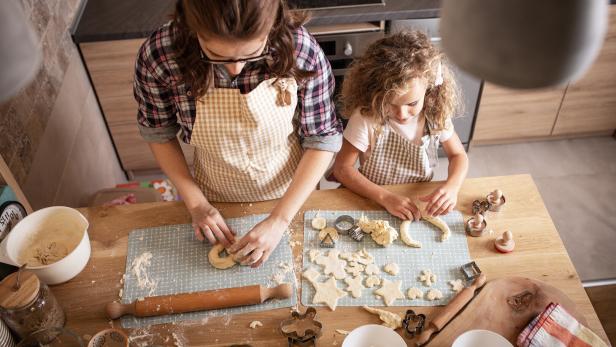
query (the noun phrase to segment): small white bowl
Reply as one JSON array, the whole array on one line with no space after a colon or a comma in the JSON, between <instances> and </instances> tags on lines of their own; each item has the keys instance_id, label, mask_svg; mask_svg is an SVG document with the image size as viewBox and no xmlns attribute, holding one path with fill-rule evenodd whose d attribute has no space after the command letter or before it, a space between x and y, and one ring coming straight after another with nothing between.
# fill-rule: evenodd
<instances>
[{"instance_id":1,"label":"small white bowl","mask_svg":"<svg viewBox=\"0 0 616 347\"><path fill-rule=\"evenodd\" d=\"M367 325L364 325L357 328L350 332L343 342L341 347L406 347L407 345L400 335L398 335L393 329L380 325L371 324Z\"/></svg>"},{"instance_id":2,"label":"small white bowl","mask_svg":"<svg viewBox=\"0 0 616 347\"><path fill-rule=\"evenodd\" d=\"M502 347L513 347L513 345L506 339L502 336L494 332L487 330L470 330L458 336L453 342L452 347L474 347L479 346Z\"/></svg>"}]
</instances>

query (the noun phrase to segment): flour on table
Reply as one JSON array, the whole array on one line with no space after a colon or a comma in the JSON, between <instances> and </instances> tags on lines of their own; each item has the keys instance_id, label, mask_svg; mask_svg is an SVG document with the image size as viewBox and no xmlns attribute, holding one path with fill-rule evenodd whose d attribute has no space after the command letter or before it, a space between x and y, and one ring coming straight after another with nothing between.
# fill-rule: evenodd
<instances>
[{"instance_id":1,"label":"flour on table","mask_svg":"<svg viewBox=\"0 0 616 347\"><path fill-rule=\"evenodd\" d=\"M152 252L144 252L133 260L131 268L132 272L137 278L137 284L140 289L148 289L149 291L148 295L151 296L157 287L158 281L155 281L150 278L148 272L148 268L151 264Z\"/></svg>"},{"instance_id":2,"label":"flour on table","mask_svg":"<svg viewBox=\"0 0 616 347\"><path fill-rule=\"evenodd\" d=\"M321 255L322 254L320 250L316 249L310 249L309 252L308 251L310 261L314 263L317 257Z\"/></svg>"}]
</instances>

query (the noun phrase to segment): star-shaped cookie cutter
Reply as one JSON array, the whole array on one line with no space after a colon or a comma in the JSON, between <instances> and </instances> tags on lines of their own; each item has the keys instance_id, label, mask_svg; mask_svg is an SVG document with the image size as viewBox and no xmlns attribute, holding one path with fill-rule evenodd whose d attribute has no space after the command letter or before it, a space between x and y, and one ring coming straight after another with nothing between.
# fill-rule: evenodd
<instances>
[{"instance_id":1,"label":"star-shaped cookie cutter","mask_svg":"<svg viewBox=\"0 0 616 347\"><path fill-rule=\"evenodd\" d=\"M286 335L288 342L288 346L309 346L311 345L316 346L316 339L321 336L322 324L315 320L316 314L316 309L312 307L308 307L303 315L295 310L292 313L292 318L282 321L280 325L280 330L285 337Z\"/></svg>"}]
</instances>

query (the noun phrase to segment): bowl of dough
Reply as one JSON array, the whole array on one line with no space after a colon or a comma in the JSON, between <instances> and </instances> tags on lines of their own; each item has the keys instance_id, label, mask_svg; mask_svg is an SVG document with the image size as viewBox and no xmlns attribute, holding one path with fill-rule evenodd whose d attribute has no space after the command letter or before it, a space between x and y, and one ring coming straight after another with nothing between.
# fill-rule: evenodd
<instances>
[{"instance_id":1,"label":"bowl of dough","mask_svg":"<svg viewBox=\"0 0 616 347\"><path fill-rule=\"evenodd\" d=\"M26 268L36 274L41 281L51 285L65 282L73 278L83 270L89 259L91 251L89 237L87 231L89 224L86 218L76 210L68 207L60 206L54 206L39 210L29 215L17 224L3 240L0 246L0 262L18 266L26 263Z\"/></svg>"}]
</instances>

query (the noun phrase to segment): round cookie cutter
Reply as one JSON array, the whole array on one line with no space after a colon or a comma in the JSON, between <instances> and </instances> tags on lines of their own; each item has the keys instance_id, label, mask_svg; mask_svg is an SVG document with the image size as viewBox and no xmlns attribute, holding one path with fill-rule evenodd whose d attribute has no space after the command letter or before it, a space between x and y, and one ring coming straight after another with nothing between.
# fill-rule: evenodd
<instances>
[{"instance_id":1,"label":"round cookie cutter","mask_svg":"<svg viewBox=\"0 0 616 347\"><path fill-rule=\"evenodd\" d=\"M337 217L335 221L334 222L334 227L339 233L344 234L348 234L349 230L350 230L354 227L355 223L355 219L352 217L348 215L342 215L338 217Z\"/></svg>"}]
</instances>

